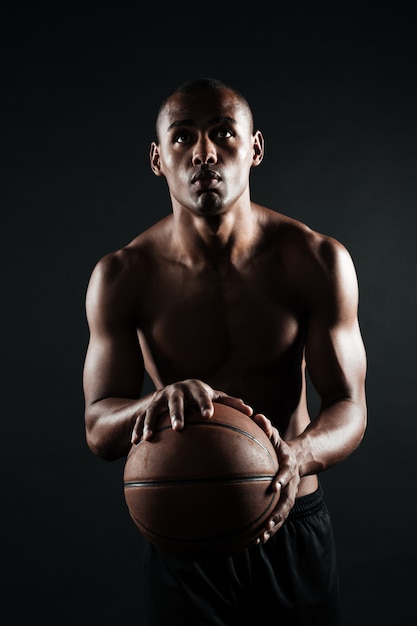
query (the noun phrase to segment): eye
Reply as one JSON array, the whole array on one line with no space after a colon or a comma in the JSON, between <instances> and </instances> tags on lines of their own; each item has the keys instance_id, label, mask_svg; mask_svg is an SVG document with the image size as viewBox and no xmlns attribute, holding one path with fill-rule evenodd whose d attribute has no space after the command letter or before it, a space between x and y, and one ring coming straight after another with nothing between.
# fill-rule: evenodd
<instances>
[{"instance_id":1,"label":"eye","mask_svg":"<svg viewBox=\"0 0 417 626\"><path fill-rule=\"evenodd\" d=\"M182 131L174 135L173 139L174 141L174 143L184 143L190 140L190 135L188 132Z\"/></svg>"},{"instance_id":2,"label":"eye","mask_svg":"<svg viewBox=\"0 0 417 626\"><path fill-rule=\"evenodd\" d=\"M231 129L227 127L222 127L218 129L217 128L216 135L217 137L223 139L224 139L236 136L235 135Z\"/></svg>"}]
</instances>

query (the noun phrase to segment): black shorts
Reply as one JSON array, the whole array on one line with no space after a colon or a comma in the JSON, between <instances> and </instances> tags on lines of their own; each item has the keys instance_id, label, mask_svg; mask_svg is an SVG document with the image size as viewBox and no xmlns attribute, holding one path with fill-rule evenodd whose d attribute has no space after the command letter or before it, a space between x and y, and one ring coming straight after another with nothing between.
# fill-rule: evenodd
<instances>
[{"instance_id":1,"label":"black shorts","mask_svg":"<svg viewBox=\"0 0 417 626\"><path fill-rule=\"evenodd\" d=\"M163 553L147 542L145 546L145 567L144 574L146 614L149 626L236 626L272 624L279 626L339 626L339 595L335 548L330 516L323 499L322 487L315 493L298 498L285 524L266 544L253 546L233 557L203 563L183 561Z\"/></svg>"}]
</instances>

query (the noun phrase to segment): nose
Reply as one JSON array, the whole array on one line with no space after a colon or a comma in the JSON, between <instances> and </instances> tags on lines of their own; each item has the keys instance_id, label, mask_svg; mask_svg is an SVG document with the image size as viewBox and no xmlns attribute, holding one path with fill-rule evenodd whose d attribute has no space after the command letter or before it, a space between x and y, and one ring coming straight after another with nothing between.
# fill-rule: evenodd
<instances>
[{"instance_id":1,"label":"nose","mask_svg":"<svg viewBox=\"0 0 417 626\"><path fill-rule=\"evenodd\" d=\"M194 146L192 158L193 164L194 165L213 164L217 162L217 152L215 146L209 137L204 136L200 136L196 142Z\"/></svg>"}]
</instances>

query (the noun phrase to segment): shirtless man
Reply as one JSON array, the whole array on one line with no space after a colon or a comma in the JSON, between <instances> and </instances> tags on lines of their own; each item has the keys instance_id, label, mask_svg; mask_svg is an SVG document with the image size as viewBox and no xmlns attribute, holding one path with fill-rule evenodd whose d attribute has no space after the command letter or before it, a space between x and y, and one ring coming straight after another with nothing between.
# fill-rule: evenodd
<instances>
[{"instance_id":1,"label":"shirtless man","mask_svg":"<svg viewBox=\"0 0 417 626\"><path fill-rule=\"evenodd\" d=\"M360 445L366 426L366 357L358 321L358 289L355 268L344 245L287 216L252 202L250 190L250 171L264 159L264 138L255 128L251 109L242 94L218 81L202 79L183 84L163 101L157 117L156 140L151 144L150 162L153 173L166 180L172 207L170 214L134 239L127 246L100 259L93 271L88 288L86 305L90 336L84 371L86 438L94 454L110 461L124 457L141 436L151 440L160 416L168 410L174 431L184 429L184 407L192 402L208 420L213 413L213 400L226 403L253 417L275 444L280 465L273 487L281 492L279 502L255 544L237 556L208 563L188 563L164 554L144 540L144 595L149 624L219 625L276 623L282 625L338 625L338 585L331 523L317 474L346 459ZM310 417L306 397L306 367L322 402L318 414ZM156 387L153 393L142 395L145 369Z\"/></svg>"}]
</instances>

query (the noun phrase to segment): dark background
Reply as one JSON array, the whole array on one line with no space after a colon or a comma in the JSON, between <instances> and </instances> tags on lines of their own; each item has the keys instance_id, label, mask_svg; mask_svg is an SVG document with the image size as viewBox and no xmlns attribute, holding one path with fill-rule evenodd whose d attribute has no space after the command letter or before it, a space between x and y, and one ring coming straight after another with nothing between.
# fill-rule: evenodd
<instances>
[{"instance_id":1,"label":"dark background","mask_svg":"<svg viewBox=\"0 0 417 626\"><path fill-rule=\"evenodd\" d=\"M121 246L170 211L166 186L149 171L148 154L156 111L162 98L183 79L211 75L231 83L246 95L253 107L257 124L266 137L266 155L262 166L252 172L253 200L299 219L344 243L354 258L360 285L360 320L369 360L368 384L369 424L363 444L346 462L322 475L337 540L346 626L405 625L414 609L416 546L415 359L416 139L415 22L399 3L365 13L364 4L283 2L264 7L258 2L246 8L240 3L215 5L157 4L139 9L10 9L2 13L1 147L2 357L1 431L2 554L3 624L88 625L140 624L139 536L128 515L122 493L123 462L107 463L93 456L84 442L82 369L88 336L84 310L85 291L93 265L102 255Z\"/></svg>"}]
</instances>

